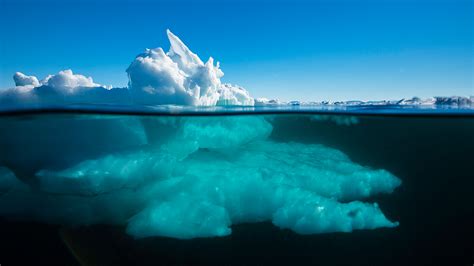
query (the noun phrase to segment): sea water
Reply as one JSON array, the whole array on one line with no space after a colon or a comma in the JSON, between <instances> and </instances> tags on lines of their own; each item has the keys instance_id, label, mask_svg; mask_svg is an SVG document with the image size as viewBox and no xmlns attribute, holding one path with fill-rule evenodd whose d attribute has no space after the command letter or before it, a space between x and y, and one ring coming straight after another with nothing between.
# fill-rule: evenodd
<instances>
[{"instance_id":1,"label":"sea water","mask_svg":"<svg viewBox=\"0 0 474 266\"><path fill-rule=\"evenodd\" d=\"M55 246L52 261L88 264L142 263L193 264L198 263L215 264L310 263L337 264L394 264L415 260L429 264L447 258L470 263L473 252L472 243L474 215L473 179L474 119L470 110L405 108L307 109L303 107L247 109L130 109L81 107L66 109L22 110L4 112L0 118L0 216L2 220L2 256L19 263L21 249L36 250L33 255L42 258L52 253L48 247Z\"/></svg>"}]
</instances>

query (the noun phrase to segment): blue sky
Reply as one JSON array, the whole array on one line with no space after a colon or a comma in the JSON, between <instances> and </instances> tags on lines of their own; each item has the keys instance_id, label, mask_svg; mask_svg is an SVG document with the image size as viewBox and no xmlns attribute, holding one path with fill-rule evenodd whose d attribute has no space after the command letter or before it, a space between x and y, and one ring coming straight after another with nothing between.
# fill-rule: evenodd
<instances>
[{"instance_id":1,"label":"blue sky","mask_svg":"<svg viewBox=\"0 0 474 266\"><path fill-rule=\"evenodd\" d=\"M69 68L78 73L93 77L97 83L116 86L127 86L127 77L125 70L136 55L145 49L158 47L169 48L165 31L168 27L205 61L210 55L220 62L225 75L224 81L244 86L253 96L275 98L286 100L296 99L303 100L394 99L415 96L426 97L440 95L474 95L474 39L474 9L472 0L387 0L261 1L237 0L217 1L92 1L84 0L68 1L0 0L0 88L13 87L12 75L17 71L41 77Z\"/></svg>"}]
</instances>

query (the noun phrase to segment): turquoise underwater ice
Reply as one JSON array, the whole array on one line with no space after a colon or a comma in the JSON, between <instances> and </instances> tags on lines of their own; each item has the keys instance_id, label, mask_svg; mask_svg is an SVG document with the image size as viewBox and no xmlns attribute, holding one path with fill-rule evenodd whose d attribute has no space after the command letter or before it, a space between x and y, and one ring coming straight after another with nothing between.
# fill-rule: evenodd
<instances>
[{"instance_id":1,"label":"turquoise underwater ice","mask_svg":"<svg viewBox=\"0 0 474 266\"><path fill-rule=\"evenodd\" d=\"M37 127L54 128L55 119L38 118L33 121L10 122L8 130L11 134L0 133L0 144L10 143L10 155L0 158L0 193L0 216L12 219L32 220L74 226L101 224L125 225L127 233L135 237L164 236L183 239L229 235L233 224L271 221L274 225L302 234L312 234L334 232L350 232L354 230L397 226L398 224L387 219L376 203L363 202L364 198L383 193L392 193L401 183L400 179L385 170L370 169L353 162L343 152L323 145L291 142L278 142L270 138L272 130L272 116L248 116L182 117L144 117L82 116L70 117L61 125L77 129L70 140L84 143L84 149L92 151L79 153L74 163L53 167L45 163L30 171L30 176L15 176L21 169L21 151L14 151L15 142L25 142L15 133L24 130L25 124L32 123ZM112 145L102 152L104 139L93 140L86 132L98 120L105 127ZM34 148L48 150L48 136ZM53 154L59 158L74 154ZM310 120L318 121L325 118L314 117Z\"/></svg>"}]
</instances>

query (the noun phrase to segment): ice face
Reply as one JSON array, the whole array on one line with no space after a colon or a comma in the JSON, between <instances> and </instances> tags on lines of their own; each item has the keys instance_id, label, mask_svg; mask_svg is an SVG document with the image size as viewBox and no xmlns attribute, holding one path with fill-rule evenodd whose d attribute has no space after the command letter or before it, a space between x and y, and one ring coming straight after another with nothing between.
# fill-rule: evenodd
<instances>
[{"instance_id":1,"label":"ice face","mask_svg":"<svg viewBox=\"0 0 474 266\"><path fill-rule=\"evenodd\" d=\"M253 100L245 90L239 87L227 84L223 85L219 79L225 74L220 70L219 63L215 64L212 57L205 63L195 54L176 36L171 31L167 30L167 34L171 45L169 52L165 53L162 48L148 49L142 54L138 55L127 70L130 79L129 86L135 102L142 104L166 104L189 105L211 106L218 105L254 105Z\"/></svg>"},{"instance_id":2,"label":"ice face","mask_svg":"<svg viewBox=\"0 0 474 266\"><path fill-rule=\"evenodd\" d=\"M203 64L199 57L195 54L175 35L168 29L166 32L171 46L168 55L172 58L174 62L178 63L179 67L184 71L188 73L192 71L196 66L202 66Z\"/></svg>"},{"instance_id":3,"label":"ice face","mask_svg":"<svg viewBox=\"0 0 474 266\"><path fill-rule=\"evenodd\" d=\"M50 223L70 225L111 224L125 225L128 233L136 237L163 236L185 239L199 237L229 236L233 224L269 221L281 228L287 228L301 234L336 232L349 232L353 230L397 226L386 218L376 203L364 203L362 199L382 193L390 193L401 184L400 180L385 170L370 169L353 162L341 151L321 145L273 141L270 136L273 129L270 118L261 116L181 117L109 117L79 117L66 118L61 126L73 128L62 133L65 141L48 139L47 129L61 123L57 118L11 123L0 134L1 145L9 149L2 150L0 174L0 215L12 219L38 220ZM37 132L43 136L21 133L24 129L32 126L45 130ZM108 136L90 135L100 124ZM30 143L32 153L26 156L21 143ZM78 137L77 146L68 147L67 140L74 142ZM55 146L64 147L45 152L38 152ZM52 158L68 158L74 160L57 161ZM25 157L36 164L24 163Z\"/></svg>"}]
</instances>

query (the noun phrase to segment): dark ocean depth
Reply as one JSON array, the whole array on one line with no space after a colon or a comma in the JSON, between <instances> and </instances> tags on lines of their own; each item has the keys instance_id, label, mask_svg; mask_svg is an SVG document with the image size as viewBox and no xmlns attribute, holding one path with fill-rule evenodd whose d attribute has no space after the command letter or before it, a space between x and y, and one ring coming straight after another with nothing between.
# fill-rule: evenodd
<instances>
[{"instance_id":1,"label":"dark ocean depth","mask_svg":"<svg viewBox=\"0 0 474 266\"><path fill-rule=\"evenodd\" d=\"M183 265L409 265L473 265L474 258L474 117L469 115L439 116L407 115L397 116L369 115L315 115L295 114L254 115L266 118L273 128L267 140L278 143L320 144L344 153L355 163L370 169L384 169L403 181L391 194L382 194L365 198L363 202L376 202L388 219L400 222L397 227L314 234L299 234L289 229L280 229L269 221L231 225L232 233L225 236L184 239L156 236L136 239L125 231L125 226L104 224L69 226L15 217L0 217L0 265ZM103 123L100 117L110 115L70 114L38 114L0 116L0 164L12 168L19 179L31 186L35 186L34 174L45 165L57 170L76 163L76 158L90 154L98 158L103 153L112 152L123 139L113 135L113 130ZM137 118L145 122L153 117L144 117L113 115L115 120ZM163 137L170 132L150 126L148 130L155 130L154 138L161 138L156 132L163 131ZM68 119L80 120L80 134L77 127L68 123ZM101 141L100 152L91 148L95 141ZM24 155L24 160L12 160ZM119 149L129 150L125 145ZM223 119L219 116L209 119Z\"/></svg>"}]
</instances>

